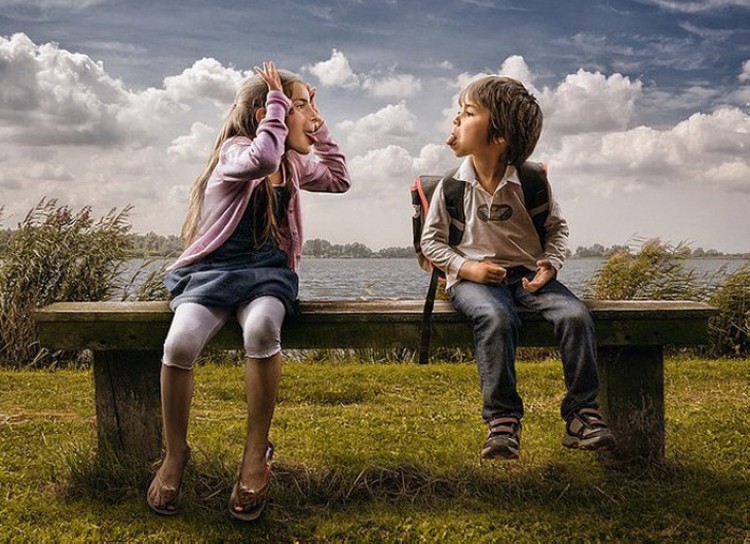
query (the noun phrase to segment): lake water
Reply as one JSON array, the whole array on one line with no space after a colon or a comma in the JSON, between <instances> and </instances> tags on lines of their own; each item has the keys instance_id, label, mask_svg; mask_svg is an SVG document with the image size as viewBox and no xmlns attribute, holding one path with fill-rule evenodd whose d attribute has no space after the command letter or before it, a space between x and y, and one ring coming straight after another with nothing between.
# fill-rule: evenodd
<instances>
[{"instance_id":1,"label":"lake water","mask_svg":"<svg viewBox=\"0 0 750 544\"><path fill-rule=\"evenodd\" d=\"M429 275L420 268L415 259L320 259L303 257L299 270L301 300L388 299L419 299L424 297L429 281ZM592 278L604 260L599 258L568 259L558 278L580 297L586 280ZM687 268L695 270L697 274L710 273L724 268L730 273L750 261L737 259L696 259L687 261ZM131 265L133 269L140 265L141 260L134 260Z\"/></svg>"}]
</instances>

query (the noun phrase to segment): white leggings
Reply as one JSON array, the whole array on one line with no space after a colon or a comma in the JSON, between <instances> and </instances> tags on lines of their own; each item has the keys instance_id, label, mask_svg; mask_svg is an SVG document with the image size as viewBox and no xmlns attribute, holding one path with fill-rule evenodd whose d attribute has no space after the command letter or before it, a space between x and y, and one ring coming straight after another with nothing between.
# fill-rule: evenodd
<instances>
[{"instance_id":1,"label":"white leggings","mask_svg":"<svg viewBox=\"0 0 750 544\"><path fill-rule=\"evenodd\" d=\"M227 321L231 314L231 308L208 307L200 304L187 302L178 306L165 341L162 361L163 365L189 370L193 368L194 363L205 346ZM280 339L281 328L285 315L285 306L278 298L271 296L261 296L244 305L238 307L236 315L243 332L243 341L246 357L259 359L271 357L281 350Z\"/></svg>"}]
</instances>

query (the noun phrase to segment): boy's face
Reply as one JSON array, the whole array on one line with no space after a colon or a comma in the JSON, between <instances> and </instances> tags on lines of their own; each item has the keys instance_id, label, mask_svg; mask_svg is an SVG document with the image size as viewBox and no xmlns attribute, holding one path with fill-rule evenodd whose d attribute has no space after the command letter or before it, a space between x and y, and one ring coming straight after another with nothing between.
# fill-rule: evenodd
<instances>
[{"instance_id":1,"label":"boy's face","mask_svg":"<svg viewBox=\"0 0 750 544\"><path fill-rule=\"evenodd\" d=\"M453 120L454 126L451 134L446 142L457 157L463 157L468 155L483 154L499 143L488 141L490 114L488 109L474 101L471 97L467 96L460 104L460 110Z\"/></svg>"}]
</instances>

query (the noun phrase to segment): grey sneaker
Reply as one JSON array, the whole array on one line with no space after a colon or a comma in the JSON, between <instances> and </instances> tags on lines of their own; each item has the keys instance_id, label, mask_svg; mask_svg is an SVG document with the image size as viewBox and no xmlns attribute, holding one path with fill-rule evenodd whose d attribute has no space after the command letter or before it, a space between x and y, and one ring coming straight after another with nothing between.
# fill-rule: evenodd
<instances>
[{"instance_id":1,"label":"grey sneaker","mask_svg":"<svg viewBox=\"0 0 750 544\"><path fill-rule=\"evenodd\" d=\"M569 418L566 424L566 432L562 442L562 445L568 448L586 450L596 450L605 451L614 449L616 445L615 437L601 415L596 409L590 408L582 408Z\"/></svg>"},{"instance_id":2,"label":"grey sneaker","mask_svg":"<svg viewBox=\"0 0 750 544\"><path fill-rule=\"evenodd\" d=\"M481 452L481 458L486 460L505 459L515 459L519 456L521 425L519 419L512 417L494 418L489 424L489 430L488 435Z\"/></svg>"}]
</instances>

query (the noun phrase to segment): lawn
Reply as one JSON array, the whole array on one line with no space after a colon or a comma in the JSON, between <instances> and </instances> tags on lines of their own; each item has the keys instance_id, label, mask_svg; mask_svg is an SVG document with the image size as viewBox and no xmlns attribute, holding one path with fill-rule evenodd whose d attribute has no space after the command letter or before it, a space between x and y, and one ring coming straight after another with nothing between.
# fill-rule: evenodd
<instances>
[{"instance_id":1,"label":"lawn","mask_svg":"<svg viewBox=\"0 0 750 544\"><path fill-rule=\"evenodd\" d=\"M272 499L266 514L253 526L231 521L225 503L237 468L244 431L244 396L240 366L207 363L198 367L190 433L194 459L187 472L180 516L166 519L152 515L143 501L149 470L126 470L110 459L95 456L95 425L91 371L76 370L36 371L0 370L0 541L60 542L85 540L159 542L189 541L350 542L537 542L609 540L623 542L747 542L750 537L750 438L750 360L710 360L681 357L666 360L667 460L661 467L618 466L589 453L566 450L559 445L564 427L557 414L563 388L559 361L523 362L518 365L519 385L526 404L521 459L509 462L480 462L478 453L486 431L479 417L480 400L475 366L463 363L430 364L295 362L286 363L271 437L276 445Z\"/></svg>"}]
</instances>

